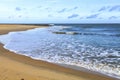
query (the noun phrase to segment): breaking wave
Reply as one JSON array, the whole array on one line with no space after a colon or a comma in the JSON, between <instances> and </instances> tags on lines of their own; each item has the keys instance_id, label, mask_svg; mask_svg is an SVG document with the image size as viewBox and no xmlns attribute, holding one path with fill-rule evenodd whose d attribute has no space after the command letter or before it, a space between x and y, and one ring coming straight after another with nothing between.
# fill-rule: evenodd
<instances>
[{"instance_id":1,"label":"breaking wave","mask_svg":"<svg viewBox=\"0 0 120 80\"><path fill-rule=\"evenodd\" d=\"M38 28L30 30L24 31L15 32L11 32L5 35L1 35L0 38L0 42L3 43L5 48L18 54L25 55L30 57L34 59L42 60L54 63L56 63L72 65L83 67L84 67L91 70L100 72L105 74L107 73L108 75L120 78L120 42L119 44L120 38L113 36L106 37L102 36L90 35L89 36L83 35L74 35L58 34L51 33L54 31L59 31L67 28L71 28L70 27L52 26L54 27L46 28ZM83 31L86 32L82 29L81 31L79 31L79 32Z\"/></svg>"}]
</instances>

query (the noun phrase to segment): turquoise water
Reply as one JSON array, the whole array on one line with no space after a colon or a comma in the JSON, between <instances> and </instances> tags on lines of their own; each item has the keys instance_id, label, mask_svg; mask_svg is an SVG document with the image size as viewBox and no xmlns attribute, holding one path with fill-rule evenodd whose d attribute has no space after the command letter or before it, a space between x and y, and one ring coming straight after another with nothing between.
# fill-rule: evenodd
<instances>
[{"instance_id":1,"label":"turquoise water","mask_svg":"<svg viewBox=\"0 0 120 80\"><path fill-rule=\"evenodd\" d=\"M28 56L35 59L42 60L50 62L60 64L58 63L62 64L75 65L73 66L83 67L91 70L100 72L104 74L106 74L106 73L110 76L112 76L120 78L120 33L120 25L55 25L57 26L52 26L48 28L38 28L26 31L12 32L8 33L10 34L2 35L0 37L0 42L1 42L6 45L3 47L9 50L18 53L16 54L20 54ZM61 32L65 32L61 34L59 34L59 33ZM71 32L73 34L68 34L69 31L69 33ZM57 34L55 33L58 32Z\"/></svg>"}]
</instances>

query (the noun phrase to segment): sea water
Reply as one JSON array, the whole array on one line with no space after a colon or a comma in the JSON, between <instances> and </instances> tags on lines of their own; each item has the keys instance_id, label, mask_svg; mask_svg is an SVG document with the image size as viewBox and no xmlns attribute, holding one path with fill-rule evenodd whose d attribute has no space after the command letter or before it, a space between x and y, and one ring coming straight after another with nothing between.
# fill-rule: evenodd
<instances>
[{"instance_id":1,"label":"sea water","mask_svg":"<svg viewBox=\"0 0 120 80\"><path fill-rule=\"evenodd\" d=\"M47 28L38 28L25 31L12 32L8 32L10 33L4 35L0 35L0 42L4 44L4 48L5 48L18 54L19 54L31 57L31 58L41 60L47 61L53 63L70 65L74 66L87 68L87 69L103 73L104 74L118 78L120 78L120 25L116 24L107 25L103 24L100 25L96 24L86 24L82 25L59 25L51 26Z\"/></svg>"}]
</instances>

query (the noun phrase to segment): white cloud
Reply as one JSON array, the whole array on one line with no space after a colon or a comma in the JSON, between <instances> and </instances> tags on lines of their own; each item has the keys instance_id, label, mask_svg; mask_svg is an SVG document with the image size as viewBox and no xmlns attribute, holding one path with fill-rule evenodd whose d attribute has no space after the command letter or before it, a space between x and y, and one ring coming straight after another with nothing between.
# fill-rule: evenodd
<instances>
[{"instance_id":1,"label":"white cloud","mask_svg":"<svg viewBox=\"0 0 120 80\"><path fill-rule=\"evenodd\" d=\"M60 13L66 12L66 10L68 9L64 8L61 10L57 12Z\"/></svg>"},{"instance_id":2,"label":"white cloud","mask_svg":"<svg viewBox=\"0 0 120 80\"><path fill-rule=\"evenodd\" d=\"M115 19L119 18L115 16L111 16L111 17L108 18L110 19Z\"/></svg>"},{"instance_id":3,"label":"white cloud","mask_svg":"<svg viewBox=\"0 0 120 80\"><path fill-rule=\"evenodd\" d=\"M120 21L120 17L118 17L120 14L120 5L118 4L120 1L116 2L118 0L109 0L109 2L105 0L98 1L94 0L93 1L87 0L69 0L71 1L65 0L28 0L0 0L0 20L8 18L12 19L19 19L20 17L21 21L23 18L23 20L27 18L28 19L32 19L30 20L37 19L41 20L45 19L48 20L53 20L55 21L61 19L61 21L64 20L69 20L84 19L89 18L89 20L94 19L100 19L105 20L111 17L113 19L119 19ZM118 18L115 18L116 16ZM114 15L115 17L113 17ZM106 3L108 4L105 4Z\"/></svg>"},{"instance_id":4,"label":"white cloud","mask_svg":"<svg viewBox=\"0 0 120 80\"><path fill-rule=\"evenodd\" d=\"M105 11L110 11L108 12L115 11L120 11L120 5L107 5L109 6L104 6L99 9L98 12Z\"/></svg>"},{"instance_id":5,"label":"white cloud","mask_svg":"<svg viewBox=\"0 0 120 80\"><path fill-rule=\"evenodd\" d=\"M90 15L86 17L87 19L96 18L100 15L98 14L93 14L91 15Z\"/></svg>"},{"instance_id":6,"label":"white cloud","mask_svg":"<svg viewBox=\"0 0 120 80\"><path fill-rule=\"evenodd\" d=\"M75 18L79 16L78 14L73 14L69 16L68 15L68 19Z\"/></svg>"},{"instance_id":7,"label":"white cloud","mask_svg":"<svg viewBox=\"0 0 120 80\"><path fill-rule=\"evenodd\" d=\"M112 7L108 10L111 11L120 11L120 5L116 5Z\"/></svg>"}]
</instances>

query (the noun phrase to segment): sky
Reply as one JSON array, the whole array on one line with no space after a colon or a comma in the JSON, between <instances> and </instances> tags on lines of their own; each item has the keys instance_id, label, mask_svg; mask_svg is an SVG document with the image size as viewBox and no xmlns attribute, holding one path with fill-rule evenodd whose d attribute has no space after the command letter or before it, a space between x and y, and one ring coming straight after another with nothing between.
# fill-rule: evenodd
<instances>
[{"instance_id":1,"label":"sky","mask_svg":"<svg viewBox=\"0 0 120 80\"><path fill-rule=\"evenodd\" d=\"M120 23L120 0L0 0L0 23Z\"/></svg>"}]
</instances>

